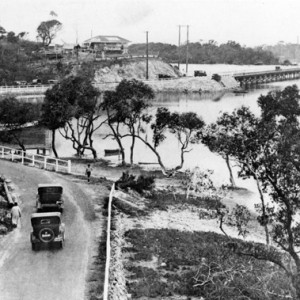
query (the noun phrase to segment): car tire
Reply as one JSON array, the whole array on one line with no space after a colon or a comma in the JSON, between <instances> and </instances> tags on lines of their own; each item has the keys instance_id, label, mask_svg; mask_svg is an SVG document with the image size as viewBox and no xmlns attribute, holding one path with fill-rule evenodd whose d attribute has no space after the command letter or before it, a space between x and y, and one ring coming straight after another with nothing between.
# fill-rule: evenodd
<instances>
[{"instance_id":1,"label":"car tire","mask_svg":"<svg viewBox=\"0 0 300 300\"><path fill-rule=\"evenodd\" d=\"M64 247L64 241L61 241L59 245L62 250Z\"/></svg>"},{"instance_id":2,"label":"car tire","mask_svg":"<svg viewBox=\"0 0 300 300\"><path fill-rule=\"evenodd\" d=\"M35 251L37 250L37 245L34 243L32 243L32 250Z\"/></svg>"},{"instance_id":3,"label":"car tire","mask_svg":"<svg viewBox=\"0 0 300 300\"><path fill-rule=\"evenodd\" d=\"M50 228L42 228L39 232L39 239L44 243L49 243L53 241L55 237L55 235L52 229Z\"/></svg>"}]
</instances>

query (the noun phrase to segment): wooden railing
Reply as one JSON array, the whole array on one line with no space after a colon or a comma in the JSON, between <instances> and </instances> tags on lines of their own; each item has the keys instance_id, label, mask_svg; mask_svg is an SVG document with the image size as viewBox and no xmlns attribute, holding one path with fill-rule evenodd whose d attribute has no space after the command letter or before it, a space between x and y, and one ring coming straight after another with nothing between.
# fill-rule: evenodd
<instances>
[{"instance_id":1,"label":"wooden railing","mask_svg":"<svg viewBox=\"0 0 300 300\"><path fill-rule=\"evenodd\" d=\"M3 146L0 146L0 158L20 163L24 165L28 165L33 167L37 167L42 169L49 170L57 172L71 173L71 160L63 160L37 154L25 153L24 151L11 148Z\"/></svg>"}]
</instances>

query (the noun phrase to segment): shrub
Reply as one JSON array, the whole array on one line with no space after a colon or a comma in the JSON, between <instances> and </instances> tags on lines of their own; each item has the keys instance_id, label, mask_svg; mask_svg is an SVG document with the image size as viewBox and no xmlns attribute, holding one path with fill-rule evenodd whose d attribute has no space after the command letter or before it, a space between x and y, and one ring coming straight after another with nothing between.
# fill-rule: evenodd
<instances>
[{"instance_id":1,"label":"shrub","mask_svg":"<svg viewBox=\"0 0 300 300\"><path fill-rule=\"evenodd\" d=\"M126 190L131 189L137 191L138 193L142 193L146 190L152 190L154 183L155 178L152 176L145 176L141 175L136 179L135 175L130 174L127 172L123 172L121 177L117 180L115 185L117 190L118 188Z\"/></svg>"},{"instance_id":2,"label":"shrub","mask_svg":"<svg viewBox=\"0 0 300 300\"><path fill-rule=\"evenodd\" d=\"M215 73L215 74L212 75L212 79L218 82L222 81L221 80L221 76L220 75Z\"/></svg>"}]
</instances>

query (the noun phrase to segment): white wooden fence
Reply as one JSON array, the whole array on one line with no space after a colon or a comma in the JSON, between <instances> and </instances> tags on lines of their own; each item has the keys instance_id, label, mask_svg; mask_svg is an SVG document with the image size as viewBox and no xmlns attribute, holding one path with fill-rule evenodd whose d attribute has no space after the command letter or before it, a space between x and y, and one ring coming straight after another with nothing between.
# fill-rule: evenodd
<instances>
[{"instance_id":1,"label":"white wooden fence","mask_svg":"<svg viewBox=\"0 0 300 300\"><path fill-rule=\"evenodd\" d=\"M106 255L105 272L104 288L103 295L103 300L108 300L109 286L109 271L110 267L111 251L111 238L110 234L111 228L111 215L112 201L115 190L115 184L113 184L111 189L109 197L108 210L107 229L106 251Z\"/></svg>"},{"instance_id":2,"label":"white wooden fence","mask_svg":"<svg viewBox=\"0 0 300 300\"><path fill-rule=\"evenodd\" d=\"M10 93L17 94L24 94L29 93L36 94L45 93L46 90L53 86L54 85L49 85L33 86L27 85L25 86L0 86L0 94L6 94Z\"/></svg>"},{"instance_id":3,"label":"white wooden fence","mask_svg":"<svg viewBox=\"0 0 300 300\"><path fill-rule=\"evenodd\" d=\"M71 173L71 160L63 160L37 154L25 153L24 151L11 148L0 145L0 158L3 159L9 160L14 162L18 162L24 165L25 164L34 167L36 167L57 172Z\"/></svg>"}]
</instances>

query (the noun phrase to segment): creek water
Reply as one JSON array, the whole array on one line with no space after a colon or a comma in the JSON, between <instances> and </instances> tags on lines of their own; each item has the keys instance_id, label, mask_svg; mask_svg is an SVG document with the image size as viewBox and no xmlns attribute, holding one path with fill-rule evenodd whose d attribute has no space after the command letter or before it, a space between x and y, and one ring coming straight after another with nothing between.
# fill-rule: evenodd
<instances>
[{"instance_id":1,"label":"creek water","mask_svg":"<svg viewBox=\"0 0 300 300\"><path fill-rule=\"evenodd\" d=\"M249 107L253 113L259 116L260 112L257 102L258 96L267 94L270 90L282 89L289 85L296 84L300 87L300 80L278 82L274 83L264 84L251 89L245 94L235 94L231 92L211 94L157 94L148 112L155 114L157 107L166 107L173 112L194 112L203 118L206 124L213 123L222 112L231 112L235 109L243 105ZM185 154L185 159L184 168L191 169L195 167L213 170L213 178L216 185L229 184L229 173L225 161L218 155L209 151L208 148L201 144L194 144L190 146L191 151ZM253 203L258 203L259 200L255 182L252 180L242 180L237 177L237 170L234 166L233 168L237 185L246 189L233 192L231 196L241 204L244 204L253 210ZM207 74L216 73L223 74L244 72L258 70L273 70L276 66L243 66L221 65L189 65L189 74L192 75L194 70L206 70ZM165 165L170 168L176 167L180 162L180 155L179 144L177 140L172 134L168 134L166 140L159 146L158 150ZM110 131L107 127L103 126L95 133L94 140L94 146L97 151L99 158L104 158L104 149L118 149L117 142L110 138L105 138ZM134 152L134 163L142 162L151 164L146 166L156 167L153 163L157 163L157 158L147 146L141 142L137 141ZM72 147L71 142L63 138L61 135L57 134L56 145L58 153L61 157L74 155L75 151ZM126 154L126 160L129 161L129 152L131 141L130 137L123 140ZM114 164L119 162L119 156L107 157ZM151 140L151 130L146 128L146 133ZM87 157L91 157L91 154L87 153ZM181 69L185 66L181 64Z\"/></svg>"}]
</instances>

